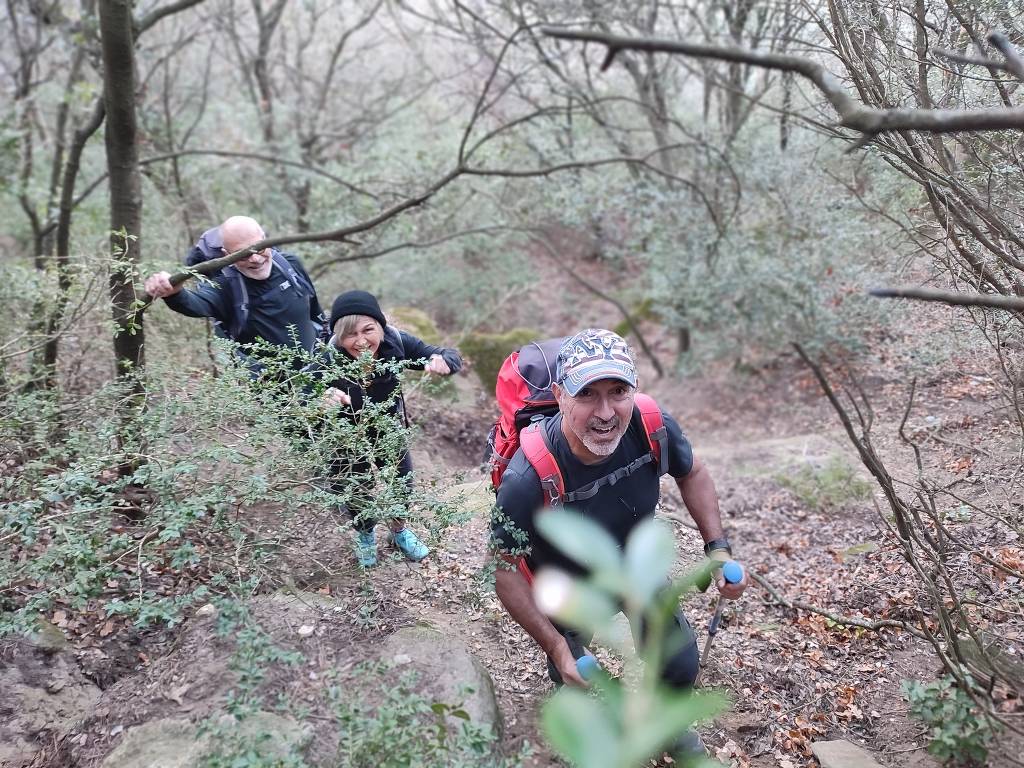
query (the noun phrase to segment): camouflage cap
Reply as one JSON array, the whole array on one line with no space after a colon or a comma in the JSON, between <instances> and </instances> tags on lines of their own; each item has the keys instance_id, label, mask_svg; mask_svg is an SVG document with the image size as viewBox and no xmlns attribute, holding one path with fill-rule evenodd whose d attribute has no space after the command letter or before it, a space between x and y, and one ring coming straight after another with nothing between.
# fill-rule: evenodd
<instances>
[{"instance_id":1,"label":"camouflage cap","mask_svg":"<svg viewBox=\"0 0 1024 768\"><path fill-rule=\"evenodd\" d=\"M614 379L622 381L633 387L637 386L637 375L634 359L624 339L609 330L588 328L567 339L560 348L557 363L556 380L570 396L575 397L582 388L600 379Z\"/></svg>"}]
</instances>

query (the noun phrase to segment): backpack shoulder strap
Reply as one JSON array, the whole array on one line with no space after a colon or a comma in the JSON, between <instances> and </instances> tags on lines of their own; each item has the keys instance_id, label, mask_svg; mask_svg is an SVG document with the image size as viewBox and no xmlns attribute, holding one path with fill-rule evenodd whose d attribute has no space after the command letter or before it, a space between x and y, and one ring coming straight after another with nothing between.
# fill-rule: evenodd
<instances>
[{"instance_id":1,"label":"backpack shoulder strap","mask_svg":"<svg viewBox=\"0 0 1024 768\"><path fill-rule=\"evenodd\" d=\"M661 410L656 401L648 395L641 393L636 393L634 400L635 405L639 411L644 425L651 451L658 464L658 471L659 477L667 472L667 429L664 423Z\"/></svg>"},{"instance_id":2,"label":"backpack shoulder strap","mask_svg":"<svg viewBox=\"0 0 1024 768\"><path fill-rule=\"evenodd\" d=\"M232 264L222 270L227 295L231 308L231 317L228 326L228 333L231 339L237 341L248 322L249 306L249 300L247 288L243 276Z\"/></svg>"},{"instance_id":3,"label":"backpack shoulder strap","mask_svg":"<svg viewBox=\"0 0 1024 768\"><path fill-rule=\"evenodd\" d=\"M270 249L274 263L286 274L289 280L298 291L308 295L313 294L312 285L303 280L293 265L284 254L276 249Z\"/></svg>"},{"instance_id":4,"label":"backpack shoulder strap","mask_svg":"<svg viewBox=\"0 0 1024 768\"><path fill-rule=\"evenodd\" d=\"M389 324L386 325L384 330L385 336L391 339L394 343L398 351L398 355L400 359L404 359L406 355L405 345L401 330Z\"/></svg>"},{"instance_id":5,"label":"backpack shoulder strap","mask_svg":"<svg viewBox=\"0 0 1024 768\"><path fill-rule=\"evenodd\" d=\"M538 474L545 497L545 502L548 506L555 507L561 506L565 491L563 478L544 429L543 422L533 422L520 431L520 446L530 464Z\"/></svg>"}]
</instances>

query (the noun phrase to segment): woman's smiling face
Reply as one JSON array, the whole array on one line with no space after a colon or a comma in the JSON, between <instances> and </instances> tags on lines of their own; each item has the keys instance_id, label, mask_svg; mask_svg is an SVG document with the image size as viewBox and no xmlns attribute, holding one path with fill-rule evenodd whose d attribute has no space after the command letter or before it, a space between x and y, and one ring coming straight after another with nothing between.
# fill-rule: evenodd
<instances>
[{"instance_id":1,"label":"woman's smiling face","mask_svg":"<svg viewBox=\"0 0 1024 768\"><path fill-rule=\"evenodd\" d=\"M383 329L378 321L368 316L354 316L354 322L350 322L348 317L344 318L339 331L338 344L355 359L368 350L371 355L375 355L383 338Z\"/></svg>"}]
</instances>

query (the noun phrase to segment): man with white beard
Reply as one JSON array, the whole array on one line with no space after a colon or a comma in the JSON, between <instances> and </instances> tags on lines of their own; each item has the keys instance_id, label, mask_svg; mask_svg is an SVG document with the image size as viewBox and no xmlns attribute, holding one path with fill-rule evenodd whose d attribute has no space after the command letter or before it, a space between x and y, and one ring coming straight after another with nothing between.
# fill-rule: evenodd
<instances>
[{"instance_id":1,"label":"man with white beard","mask_svg":"<svg viewBox=\"0 0 1024 768\"><path fill-rule=\"evenodd\" d=\"M586 570L538 534L533 520L548 506L565 506L602 526L622 548L634 527L653 515L660 496L660 475L671 474L703 538L707 557L718 560L731 559L731 549L722 527L717 493L708 469L693 453L677 422L646 397L645 415L636 396L637 376L635 360L623 338L604 329L587 329L565 340L559 351L552 390L559 412L541 422L537 430L544 438L546 451L526 448L525 428L519 437L523 441L502 475L497 492L497 509L492 524L493 545L501 558L514 567L499 567L496 572L496 593L509 613L547 654L549 676L556 685L586 686L575 665L590 639L574 629L556 625L536 606L530 585L533 572L542 567L554 567L575 575L586 575ZM698 671L698 653L694 633L679 610L665 648L673 649L660 673L667 686L691 688ZM696 732L681 733L674 750L681 757L704 753ZM718 577L718 590L727 599L737 599L748 585L746 575L739 584L730 584Z\"/></svg>"},{"instance_id":2,"label":"man with white beard","mask_svg":"<svg viewBox=\"0 0 1024 768\"><path fill-rule=\"evenodd\" d=\"M170 309L187 316L212 318L220 322L231 339L241 345L239 356L255 375L262 369L258 356L269 352L246 347L259 339L281 347L300 348L308 352L313 350L315 341L322 336L324 317L312 282L298 258L266 247L241 259L212 277L212 281L201 284L191 290L171 285L169 272L157 272L145 279L145 291L155 298L163 298ZM266 239L266 233L256 220L246 216L232 216L218 227L224 255L240 250ZM300 367L309 361L297 356L294 365Z\"/></svg>"}]
</instances>

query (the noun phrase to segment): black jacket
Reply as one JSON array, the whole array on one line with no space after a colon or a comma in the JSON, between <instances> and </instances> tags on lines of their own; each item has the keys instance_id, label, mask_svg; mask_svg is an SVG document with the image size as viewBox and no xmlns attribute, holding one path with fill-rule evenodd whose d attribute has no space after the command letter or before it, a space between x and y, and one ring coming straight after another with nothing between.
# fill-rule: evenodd
<instances>
[{"instance_id":1,"label":"black jacket","mask_svg":"<svg viewBox=\"0 0 1024 768\"><path fill-rule=\"evenodd\" d=\"M384 336L375 355L376 359L389 362L400 361L421 361L405 366L415 370L422 370L426 367L423 361L436 354L443 358L453 374L462 368L462 360L458 350L431 345L412 335L388 325L384 331ZM367 382L358 382L344 378L337 378L323 383L344 392L351 398L351 411L355 413L361 410L366 399L374 403L392 402L390 410L396 415L402 414L400 383L397 375L389 371L374 376ZM338 356L350 361L354 359L347 351L335 344L336 338L332 337L325 349L320 361L306 368L306 372L322 379L329 374L331 362Z\"/></svg>"},{"instance_id":2,"label":"black jacket","mask_svg":"<svg viewBox=\"0 0 1024 768\"><path fill-rule=\"evenodd\" d=\"M238 301L227 274L223 271L211 277L211 281L166 297L165 302L173 311L192 317L209 317L222 322L235 342L245 344L261 339L276 345L289 347L296 343L307 351L312 350L322 328L323 314L312 283L298 258L290 254L281 253L275 259L269 278L260 282L239 274L238 278L246 287L247 294L245 323L238 329L237 307L233 305ZM291 276L279 267L279 261L293 269L297 279L293 281Z\"/></svg>"}]
</instances>

